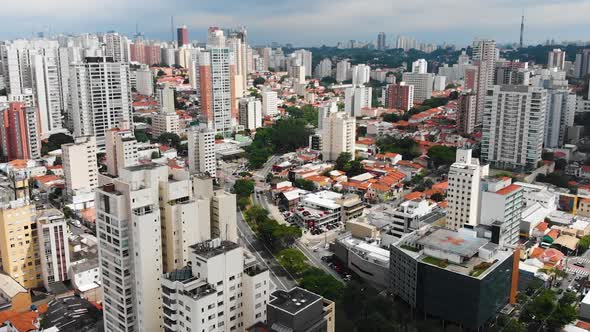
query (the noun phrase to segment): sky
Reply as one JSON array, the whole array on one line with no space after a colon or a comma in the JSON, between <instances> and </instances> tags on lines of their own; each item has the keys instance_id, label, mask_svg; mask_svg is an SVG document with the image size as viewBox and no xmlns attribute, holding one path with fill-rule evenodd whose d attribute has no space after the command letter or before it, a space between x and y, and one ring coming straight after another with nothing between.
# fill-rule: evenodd
<instances>
[{"instance_id":1,"label":"sky","mask_svg":"<svg viewBox=\"0 0 590 332\"><path fill-rule=\"evenodd\" d=\"M525 11L525 44L537 44L553 37L556 41L569 40L590 40L590 0L355 0L3 0L0 12L0 39L26 38L39 31L58 33L104 32L112 30L131 36L137 27L150 39L171 39L171 15L176 25L184 24L188 26L190 40L205 41L207 27L216 26L227 28L243 25L247 27L249 44L264 45L274 41L302 46L335 45L338 41L357 40L368 41L375 40L378 32L386 32L388 44L398 35L410 36L420 41L439 43L445 41L460 46L469 44L474 38L491 38L501 42L518 42L522 9Z\"/></svg>"}]
</instances>

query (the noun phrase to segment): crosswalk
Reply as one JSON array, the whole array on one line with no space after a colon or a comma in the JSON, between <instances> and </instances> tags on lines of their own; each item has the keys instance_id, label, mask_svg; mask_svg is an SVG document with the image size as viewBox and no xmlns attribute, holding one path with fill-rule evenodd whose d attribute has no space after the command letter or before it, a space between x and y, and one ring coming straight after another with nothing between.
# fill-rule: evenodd
<instances>
[{"instance_id":1,"label":"crosswalk","mask_svg":"<svg viewBox=\"0 0 590 332\"><path fill-rule=\"evenodd\" d=\"M586 276L590 275L590 271L584 268L572 265L568 266L564 269L568 272L574 273L577 275Z\"/></svg>"},{"instance_id":2,"label":"crosswalk","mask_svg":"<svg viewBox=\"0 0 590 332\"><path fill-rule=\"evenodd\" d=\"M570 261L578 262L586 264L590 264L590 258L582 257L577 257L569 260L572 260Z\"/></svg>"}]
</instances>

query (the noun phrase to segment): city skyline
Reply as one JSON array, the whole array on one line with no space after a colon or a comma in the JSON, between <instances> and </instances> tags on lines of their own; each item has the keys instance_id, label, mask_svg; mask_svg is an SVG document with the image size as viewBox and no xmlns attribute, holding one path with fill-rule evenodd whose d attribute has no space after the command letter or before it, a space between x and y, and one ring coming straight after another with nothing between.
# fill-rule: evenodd
<instances>
[{"instance_id":1,"label":"city skyline","mask_svg":"<svg viewBox=\"0 0 590 332\"><path fill-rule=\"evenodd\" d=\"M207 26L248 26L250 44L268 44L274 41L302 46L334 45L338 42L352 39L376 42L378 32L383 31L389 36L406 35L425 42L444 41L466 46L475 37L496 39L499 43L518 42L522 8L525 12L524 44L537 44L549 39L560 41L584 40L584 33L590 26L584 14L590 11L590 4L579 0L549 1L527 1L516 3L498 1L493 4L481 1L455 1L445 0L433 5L425 1L411 3L393 3L382 0L372 0L369 6L350 0L340 1L330 0L312 1L306 0L294 3L283 1L270 2L266 0L251 5L233 0L224 0L197 5L185 0L176 0L173 6L162 0L148 0L140 3L135 0L116 1L112 0L100 1L92 0L81 3L70 0L55 0L51 8L43 6L39 0L6 3L0 16L0 39L27 38L39 32L50 34L116 31L131 36L137 28L149 38L169 40L180 25L188 25L190 40L205 41ZM485 11L486 17L467 14ZM170 26L170 16L174 16L174 32ZM390 44L395 40L390 37L386 40Z\"/></svg>"}]
</instances>

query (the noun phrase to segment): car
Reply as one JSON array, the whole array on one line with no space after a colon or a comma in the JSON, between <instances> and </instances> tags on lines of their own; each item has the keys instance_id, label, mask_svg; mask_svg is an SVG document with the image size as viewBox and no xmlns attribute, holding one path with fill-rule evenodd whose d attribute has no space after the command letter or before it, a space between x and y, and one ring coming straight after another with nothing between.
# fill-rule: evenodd
<instances>
[{"instance_id":1,"label":"car","mask_svg":"<svg viewBox=\"0 0 590 332\"><path fill-rule=\"evenodd\" d=\"M563 292L563 288L562 290L561 288L557 290L557 294L562 294Z\"/></svg>"}]
</instances>

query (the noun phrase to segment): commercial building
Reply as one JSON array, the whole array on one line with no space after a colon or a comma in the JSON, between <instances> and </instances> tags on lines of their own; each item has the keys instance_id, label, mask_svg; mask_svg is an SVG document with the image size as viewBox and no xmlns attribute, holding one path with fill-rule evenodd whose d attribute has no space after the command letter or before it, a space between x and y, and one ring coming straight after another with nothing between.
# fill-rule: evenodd
<instances>
[{"instance_id":1,"label":"commercial building","mask_svg":"<svg viewBox=\"0 0 590 332\"><path fill-rule=\"evenodd\" d=\"M406 82L401 82L398 84L390 84L386 86L385 93L385 107L390 108L398 109L402 110L407 111L413 107L414 97L414 86L406 84Z\"/></svg>"},{"instance_id":2,"label":"commercial building","mask_svg":"<svg viewBox=\"0 0 590 332\"><path fill-rule=\"evenodd\" d=\"M94 136L87 136L83 137L77 137L73 143L66 144L62 145L62 154L66 195L69 197L75 196L77 192L90 192L98 186L98 174L97 151L96 142Z\"/></svg>"},{"instance_id":3,"label":"commercial building","mask_svg":"<svg viewBox=\"0 0 590 332\"><path fill-rule=\"evenodd\" d=\"M7 203L3 203L0 207L0 255L2 259L2 267L3 271L22 286L28 289L38 287L44 284L41 269L41 260L38 241L39 235L36 220L36 212L35 205L28 203L24 197Z\"/></svg>"},{"instance_id":4,"label":"commercial building","mask_svg":"<svg viewBox=\"0 0 590 332\"><path fill-rule=\"evenodd\" d=\"M191 174L198 173L205 173L212 177L216 177L215 135L215 131L211 129L201 126L193 126L187 131L188 147L188 163Z\"/></svg>"},{"instance_id":5,"label":"commercial building","mask_svg":"<svg viewBox=\"0 0 590 332\"><path fill-rule=\"evenodd\" d=\"M267 90L263 90L261 93L262 97L262 115L265 116L274 116L278 114L277 103L278 99L278 95L276 91Z\"/></svg>"},{"instance_id":6,"label":"commercial building","mask_svg":"<svg viewBox=\"0 0 590 332\"><path fill-rule=\"evenodd\" d=\"M267 318L266 305L269 301L270 293L270 278L269 271L258 265L253 257L247 255L241 247L235 243L218 239L214 239L190 246L190 260L192 264L165 274L161 282L161 294L163 301L164 325L163 329L167 331L174 331L180 329L195 331L243 331L248 327L260 322L264 322Z\"/></svg>"},{"instance_id":7,"label":"commercial building","mask_svg":"<svg viewBox=\"0 0 590 332\"><path fill-rule=\"evenodd\" d=\"M16 159L35 159L41 157L41 147L39 121L37 110L32 107L28 107L24 104L19 102L10 102L7 109L0 110L0 143L3 157L10 161Z\"/></svg>"},{"instance_id":8,"label":"commercial building","mask_svg":"<svg viewBox=\"0 0 590 332\"><path fill-rule=\"evenodd\" d=\"M424 225L429 223L429 219L433 216L433 212L437 211L437 204L425 199L417 199L403 202L395 209L383 211L379 216L372 213L368 215L368 220L383 219L387 219L388 225L385 232L381 236L384 243L389 244L393 243L406 234L420 228ZM390 239L389 237L394 237Z\"/></svg>"},{"instance_id":9,"label":"commercial building","mask_svg":"<svg viewBox=\"0 0 590 332\"><path fill-rule=\"evenodd\" d=\"M547 111L547 91L539 87L508 85L496 86L487 89L485 108L483 119L482 150L481 154L483 161L491 163L497 167L504 167L526 169L533 169L541 159L542 148L545 128L545 115Z\"/></svg>"},{"instance_id":10,"label":"commercial building","mask_svg":"<svg viewBox=\"0 0 590 332\"><path fill-rule=\"evenodd\" d=\"M354 160L355 154L356 128L356 121L354 117L344 112L336 112L323 119L322 128L322 154L324 160L336 160L342 152L349 152Z\"/></svg>"},{"instance_id":11,"label":"commercial building","mask_svg":"<svg viewBox=\"0 0 590 332\"><path fill-rule=\"evenodd\" d=\"M476 118L477 98L476 94L471 92L469 92L460 94L457 104L457 129L458 133L464 135L468 135L473 133L475 128Z\"/></svg>"},{"instance_id":12,"label":"commercial building","mask_svg":"<svg viewBox=\"0 0 590 332\"><path fill-rule=\"evenodd\" d=\"M372 88L363 86L354 86L345 89L345 112L353 117L358 117L362 116L362 110L365 108L370 108L372 105Z\"/></svg>"},{"instance_id":13,"label":"commercial building","mask_svg":"<svg viewBox=\"0 0 590 332\"><path fill-rule=\"evenodd\" d=\"M239 123L246 129L253 131L258 128L262 127L262 103L254 97L245 97L240 99L239 108Z\"/></svg>"},{"instance_id":14,"label":"commercial building","mask_svg":"<svg viewBox=\"0 0 590 332\"><path fill-rule=\"evenodd\" d=\"M68 235L69 231L68 226L63 214L58 209L50 208L52 209L38 210L36 218L36 222L39 241L39 250L41 262L41 268L43 283L46 289L50 290L50 284L57 282L62 282L69 280L68 271L70 264L70 259Z\"/></svg>"},{"instance_id":15,"label":"commercial building","mask_svg":"<svg viewBox=\"0 0 590 332\"><path fill-rule=\"evenodd\" d=\"M72 116L74 128L74 136L95 136L99 150L103 150L105 146L105 136L107 131L125 122L131 123L131 90L129 78L129 65L125 63L114 62L112 57L87 57L83 63L72 63L70 69Z\"/></svg>"},{"instance_id":16,"label":"commercial building","mask_svg":"<svg viewBox=\"0 0 590 332\"><path fill-rule=\"evenodd\" d=\"M456 232L446 229L429 226L404 236L400 241L390 247L390 292L414 308L428 315L453 322L465 328L476 330L483 326L499 312L510 301L515 300L517 274L513 273L514 260L518 260L518 254L493 242L475 236L474 231L466 230Z\"/></svg>"},{"instance_id":17,"label":"commercial building","mask_svg":"<svg viewBox=\"0 0 590 332\"><path fill-rule=\"evenodd\" d=\"M478 225L479 203L480 205L481 178L488 175L489 171L489 165L480 165L479 160L472 157L472 150L468 149L458 149L456 155L456 162L451 165L448 175L447 208L447 228L457 230L464 226L473 228Z\"/></svg>"},{"instance_id":18,"label":"commercial building","mask_svg":"<svg viewBox=\"0 0 590 332\"><path fill-rule=\"evenodd\" d=\"M402 80L408 85L414 85L414 102L418 102L420 103L427 99L431 98L432 94L433 84L434 78L434 74L430 73L411 73L407 72L403 73Z\"/></svg>"},{"instance_id":19,"label":"commercial building","mask_svg":"<svg viewBox=\"0 0 590 332\"><path fill-rule=\"evenodd\" d=\"M350 233L344 233L336 238L334 245L334 251L337 258L346 265L347 268L377 289L384 289L388 287L390 257L390 252L379 245L378 241L374 239L364 239L356 238Z\"/></svg>"}]
</instances>

